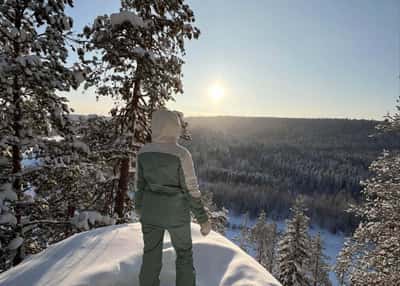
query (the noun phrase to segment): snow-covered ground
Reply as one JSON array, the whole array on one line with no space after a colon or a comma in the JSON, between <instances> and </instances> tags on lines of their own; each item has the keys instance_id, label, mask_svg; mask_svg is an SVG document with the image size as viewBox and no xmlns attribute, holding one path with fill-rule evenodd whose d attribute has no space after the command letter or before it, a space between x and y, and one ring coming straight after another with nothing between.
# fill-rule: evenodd
<instances>
[{"instance_id":1,"label":"snow-covered ground","mask_svg":"<svg viewBox=\"0 0 400 286\"><path fill-rule=\"evenodd\" d=\"M310 235L316 235L319 231L324 244L325 249L324 253L330 258L328 262L332 267L336 262L336 257L343 246L345 238L343 234L333 234L326 230L315 226L312 226L309 231ZM238 226L243 224L243 215L236 215L230 214L228 218L229 223L232 225L234 224ZM240 235L240 229L236 228L237 229L228 228L225 234L228 238L232 240ZM285 221L280 220L275 222L279 231L284 233L286 225ZM336 277L334 272L332 271L328 274L333 286L339 285ZM256 219L248 219L248 225L252 226L256 223ZM250 249L251 254L253 254Z\"/></svg>"},{"instance_id":2,"label":"snow-covered ground","mask_svg":"<svg viewBox=\"0 0 400 286\"><path fill-rule=\"evenodd\" d=\"M54 285L61 286L103 286L125 286L138 286L138 277L142 256L142 237L139 223L132 224L118 225L100 228L90 231L80 233L51 246L43 252L28 258L19 265L0 275L0 286L50 286ZM197 286L276 286L280 285L265 269L233 243L226 238L212 231L206 238L200 234L199 224L192 224L192 234L195 265L197 276ZM175 286L175 254L167 231L164 238L163 261L163 266L161 274L161 286Z\"/></svg>"}]
</instances>

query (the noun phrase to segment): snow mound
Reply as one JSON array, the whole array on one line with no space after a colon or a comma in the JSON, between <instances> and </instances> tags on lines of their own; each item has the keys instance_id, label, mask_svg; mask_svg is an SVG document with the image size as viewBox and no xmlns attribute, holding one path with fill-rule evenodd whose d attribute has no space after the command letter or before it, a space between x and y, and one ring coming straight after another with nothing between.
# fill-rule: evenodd
<instances>
[{"instance_id":1,"label":"snow mound","mask_svg":"<svg viewBox=\"0 0 400 286\"><path fill-rule=\"evenodd\" d=\"M80 233L51 246L43 252L28 258L19 265L0 275L0 285L5 286L41 285L76 286L120 286L124 285L139 286L138 278L142 257L142 239L140 223L133 224L117 225L100 228L90 231ZM216 232L212 232L206 237L201 236L199 225L192 223L192 234L195 265L197 276L197 286L277 286L281 285L266 270L251 257L230 241ZM171 244L168 232L164 236L163 261L163 267L160 277L162 286L175 286L175 253Z\"/></svg>"}]
</instances>

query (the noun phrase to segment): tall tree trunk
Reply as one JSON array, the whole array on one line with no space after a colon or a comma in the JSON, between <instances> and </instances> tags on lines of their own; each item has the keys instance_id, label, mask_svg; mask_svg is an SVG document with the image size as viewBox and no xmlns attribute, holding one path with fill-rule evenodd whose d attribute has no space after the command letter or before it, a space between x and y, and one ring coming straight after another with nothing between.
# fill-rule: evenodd
<instances>
[{"instance_id":1,"label":"tall tree trunk","mask_svg":"<svg viewBox=\"0 0 400 286\"><path fill-rule=\"evenodd\" d=\"M17 195L17 203L15 209L15 214L17 221L17 230L20 236L23 237L21 221L22 217L22 212L21 207L18 203L22 200L22 184L20 176L22 169L22 157L20 144L21 138L21 132L23 128L22 124L21 95L20 87L18 83L18 77L19 76L15 75L13 81L13 103L14 107L13 126L14 136L19 140L12 145L12 174L14 175L13 188ZM24 256L23 247L19 247L15 256L13 260L13 265L17 265L21 262ZM20 30L23 13L23 9L17 11L15 18L15 27ZM19 42L15 40L13 44L14 56L15 60L20 54L20 47Z\"/></svg>"},{"instance_id":2,"label":"tall tree trunk","mask_svg":"<svg viewBox=\"0 0 400 286\"><path fill-rule=\"evenodd\" d=\"M129 154L121 160L120 167L120 174L117 193L116 192L115 206L114 210L117 214L119 218L124 218L124 203L127 197L130 175L129 177L130 162L130 158ZM130 111L132 118L131 122L132 126L131 125L133 137L130 148L133 148L133 144L136 136L134 128L137 117L136 114L138 110L138 106L140 94L140 83L141 85L140 72L141 64L139 60L136 74L137 74L136 78L134 82L133 95L132 100L130 106Z\"/></svg>"},{"instance_id":3,"label":"tall tree trunk","mask_svg":"<svg viewBox=\"0 0 400 286\"><path fill-rule=\"evenodd\" d=\"M130 158L128 157L122 159L120 165L120 175L118 185L118 189L116 195L115 205L115 209L114 209L120 219L124 217L124 202L127 195L129 182L129 178Z\"/></svg>"},{"instance_id":4,"label":"tall tree trunk","mask_svg":"<svg viewBox=\"0 0 400 286\"><path fill-rule=\"evenodd\" d=\"M22 211L21 207L18 203L22 200L23 193L22 192L22 183L20 178L22 169L22 157L20 144L22 127L21 121L22 119L21 102L21 98L20 93L17 82L17 76L15 76L14 81L14 88L13 103L15 107L14 114L13 126L14 136L19 140L12 145L12 174L14 175L13 188L17 195L17 203L15 209L15 214L17 221L17 231L19 231L21 237L23 236L22 231L21 221L22 217ZM13 265L19 264L22 260L24 256L23 250L19 247L13 261Z\"/></svg>"}]
</instances>

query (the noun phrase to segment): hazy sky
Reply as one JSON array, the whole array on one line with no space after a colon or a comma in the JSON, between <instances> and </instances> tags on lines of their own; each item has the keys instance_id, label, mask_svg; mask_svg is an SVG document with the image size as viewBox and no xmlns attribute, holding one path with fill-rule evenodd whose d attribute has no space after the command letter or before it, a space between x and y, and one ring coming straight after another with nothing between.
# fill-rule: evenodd
<instances>
[{"instance_id":1,"label":"hazy sky","mask_svg":"<svg viewBox=\"0 0 400 286\"><path fill-rule=\"evenodd\" d=\"M371 118L381 119L384 114L393 110L396 98L400 95L400 85L398 77L400 73L400 0L195 0L191 0L190 4L195 13L197 25L202 31L200 39L187 44L186 63L184 67L184 94L177 96L175 103L169 104L170 108L181 110L187 115L243 115L250 116ZM75 9L69 10L75 21L75 29L79 31L85 24L91 23L97 15L118 11L120 0L75 0ZM97 103L92 92L72 92L68 96L77 113L107 113L111 106L111 101L103 98ZM224 95L217 100L210 96L210 90L216 84Z\"/></svg>"}]
</instances>

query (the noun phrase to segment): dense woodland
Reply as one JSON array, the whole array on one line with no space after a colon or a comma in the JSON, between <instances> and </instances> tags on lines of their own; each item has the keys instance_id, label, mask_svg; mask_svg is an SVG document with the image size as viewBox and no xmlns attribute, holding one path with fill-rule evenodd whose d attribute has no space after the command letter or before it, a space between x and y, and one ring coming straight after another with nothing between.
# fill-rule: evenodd
<instances>
[{"instance_id":1,"label":"dense woodland","mask_svg":"<svg viewBox=\"0 0 400 286\"><path fill-rule=\"evenodd\" d=\"M214 199L219 206L224 206L232 211L241 213L247 211L254 217L263 209L268 216L280 219L288 216L297 194L303 194L311 221L334 232L339 231L350 233L357 224L358 220L353 214L346 212L350 203L357 203L361 200L360 193L360 181L369 177L368 165L386 149L394 150L400 148L400 142L395 135L379 134L375 128L378 121L337 119L296 119L276 118L202 117L188 119L193 141L184 142L192 152L203 189L214 192Z\"/></svg>"}]
</instances>

